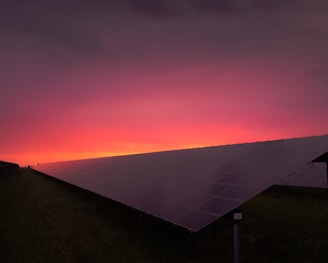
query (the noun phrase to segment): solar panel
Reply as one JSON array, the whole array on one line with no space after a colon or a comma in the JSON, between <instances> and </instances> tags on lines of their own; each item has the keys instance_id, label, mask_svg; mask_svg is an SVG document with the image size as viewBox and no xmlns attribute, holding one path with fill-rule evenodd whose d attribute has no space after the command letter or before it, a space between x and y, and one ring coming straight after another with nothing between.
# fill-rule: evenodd
<instances>
[{"instance_id":1,"label":"solar panel","mask_svg":"<svg viewBox=\"0 0 328 263\"><path fill-rule=\"evenodd\" d=\"M43 164L38 165L33 169L119 202L196 232L263 191L274 184L284 184L310 186L324 186L325 176L317 177L311 177L311 172L314 167L323 174L325 169L316 165L312 166L307 164L328 150L328 135L312 137L283 140L190 149L151 153L81 160ZM303 168L304 174L297 174L298 170Z\"/></svg>"}]
</instances>

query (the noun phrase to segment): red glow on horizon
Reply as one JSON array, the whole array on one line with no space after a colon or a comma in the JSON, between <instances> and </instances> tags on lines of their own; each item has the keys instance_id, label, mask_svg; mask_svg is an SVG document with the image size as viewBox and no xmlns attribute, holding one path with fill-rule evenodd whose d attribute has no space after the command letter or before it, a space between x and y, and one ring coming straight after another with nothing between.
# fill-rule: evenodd
<instances>
[{"instance_id":1,"label":"red glow on horizon","mask_svg":"<svg viewBox=\"0 0 328 263\"><path fill-rule=\"evenodd\" d=\"M109 150L105 150L106 147L102 148L95 142L96 146L89 145L91 149L83 148L83 143L81 143L82 147L78 148L76 142L74 148L70 151L57 151L55 145L49 144L49 147L43 151L35 152L29 152L18 154L12 154L2 155L1 158L6 161L17 163L21 166L34 165L41 163L64 161L114 156L135 154L182 149L195 148L233 144L240 143L258 142L261 141L285 139L290 138L295 138L295 136L285 136L287 135L276 133L278 134L253 134L239 133L234 130L229 131L226 132L225 140L216 138L215 133L205 136L206 138L197 137L197 133L192 134L187 132L176 137L166 138L161 145L161 143L146 143L146 138L139 142L124 142L122 138L122 143L113 143L107 145ZM100 151L95 148L99 147ZM161 137L159 133L157 137ZM168 143L171 139L172 143ZM302 136L296 136L297 137L304 137Z\"/></svg>"}]
</instances>

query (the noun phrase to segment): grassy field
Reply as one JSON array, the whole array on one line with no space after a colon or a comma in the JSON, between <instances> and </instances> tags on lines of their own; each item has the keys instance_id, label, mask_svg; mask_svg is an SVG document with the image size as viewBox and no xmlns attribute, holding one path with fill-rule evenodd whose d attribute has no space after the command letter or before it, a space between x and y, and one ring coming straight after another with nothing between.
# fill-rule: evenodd
<instances>
[{"instance_id":1,"label":"grassy field","mask_svg":"<svg viewBox=\"0 0 328 263\"><path fill-rule=\"evenodd\" d=\"M144 216L142 221L138 221L138 212L117 203L21 167L12 175L0 175L0 262L140 262L233 262L232 254L233 248L231 217L228 215L197 233L191 233L181 228L149 216ZM241 227L242 262L328 262L328 194L327 190L286 187L273 187L245 204L241 207L244 217Z\"/></svg>"}]
</instances>

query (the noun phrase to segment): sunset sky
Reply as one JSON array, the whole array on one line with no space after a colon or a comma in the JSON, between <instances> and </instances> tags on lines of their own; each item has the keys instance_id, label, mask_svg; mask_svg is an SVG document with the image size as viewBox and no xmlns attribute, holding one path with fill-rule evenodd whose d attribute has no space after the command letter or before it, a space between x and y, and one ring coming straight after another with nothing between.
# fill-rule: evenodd
<instances>
[{"instance_id":1,"label":"sunset sky","mask_svg":"<svg viewBox=\"0 0 328 263\"><path fill-rule=\"evenodd\" d=\"M108 0L58 0L54 1L20 0L3 0L0 7L0 160L15 162L23 165L74 159L246 142L328 134L328 0Z\"/></svg>"}]
</instances>

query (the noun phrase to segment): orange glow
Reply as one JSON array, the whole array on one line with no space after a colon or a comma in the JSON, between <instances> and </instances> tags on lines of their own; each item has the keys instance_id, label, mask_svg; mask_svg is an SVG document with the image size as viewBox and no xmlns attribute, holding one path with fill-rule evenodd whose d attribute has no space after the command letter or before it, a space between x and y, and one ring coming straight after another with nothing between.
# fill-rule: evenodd
<instances>
[{"instance_id":1,"label":"orange glow","mask_svg":"<svg viewBox=\"0 0 328 263\"><path fill-rule=\"evenodd\" d=\"M123 133L121 138L116 134L112 132L113 140L108 138L106 133L96 132L94 137L91 133L80 136L65 136L66 143L59 147L56 141L53 142L49 141L43 148L43 150L34 152L28 151L18 154L4 154L0 156L4 160L17 163L21 166L34 165L41 163L103 157L123 155L150 152L201 147L239 143L288 138L287 134L277 132L263 134L261 130L256 131L243 129L233 126L223 130L218 127L196 127L188 128L182 127L155 129L149 131L145 131L141 129L133 132L133 134L127 132Z\"/></svg>"}]
</instances>

